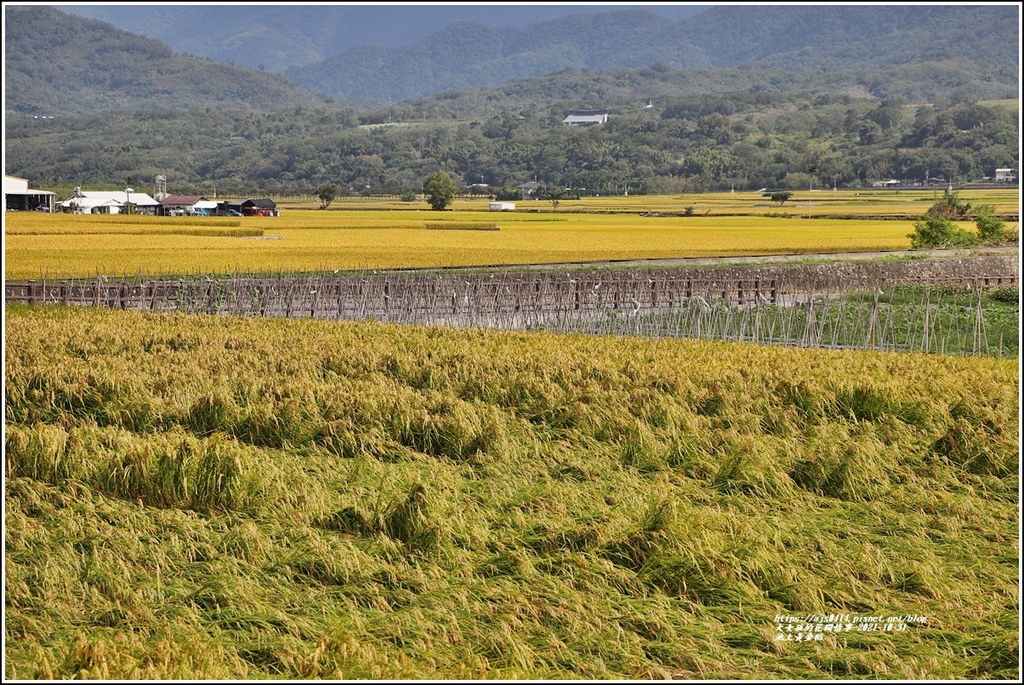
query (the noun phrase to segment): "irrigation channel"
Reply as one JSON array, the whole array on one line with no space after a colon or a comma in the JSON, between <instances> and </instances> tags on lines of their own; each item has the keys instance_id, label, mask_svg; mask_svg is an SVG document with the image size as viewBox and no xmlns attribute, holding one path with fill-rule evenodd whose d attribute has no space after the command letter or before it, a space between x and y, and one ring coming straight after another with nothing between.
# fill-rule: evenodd
<instances>
[{"instance_id":1,"label":"irrigation channel","mask_svg":"<svg viewBox=\"0 0 1024 685\"><path fill-rule=\"evenodd\" d=\"M869 349L965 355L1017 356L1018 352L1018 277L1015 258L977 258L706 268L653 268L528 270L368 271L355 273L243 274L170 278L147 277L5 282L5 301L107 307L158 312L172 311L226 315L380 321L395 323L597 334L689 338L804 347Z\"/></svg>"}]
</instances>

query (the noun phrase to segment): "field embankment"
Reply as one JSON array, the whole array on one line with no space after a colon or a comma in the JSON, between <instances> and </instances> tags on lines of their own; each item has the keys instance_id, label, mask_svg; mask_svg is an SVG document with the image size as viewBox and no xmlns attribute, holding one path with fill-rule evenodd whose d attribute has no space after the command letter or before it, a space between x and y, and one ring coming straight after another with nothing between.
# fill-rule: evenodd
<instances>
[{"instance_id":1,"label":"field embankment","mask_svg":"<svg viewBox=\"0 0 1024 685\"><path fill-rule=\"evenodd\" d=\"M6 323L5 488L5 678L204 679L313 678L344 679L574 678L947 679L1013 678L1019 675L1019 380L1016 360L774 348L734 344L344 323L9 306Z\"/></svg>"},{"instance_id":2,"label":"field embankment","mask_svg":"<svg viewBox=\"0 0 1024 685\"><path fill-rule=\"evenodd\" d=\"M864 260L784 264L696 266L664 269L617 267L611 268L430 270L334 273L201 275L172 279L140 276L126 279L48 280L5 283L5 301L42 305L63 304L154 312L172 311L242 316L360 320L449 326L725 340L806 347L847 348L1013 356L1018 352L1018 266L1014 257L990 255L973 257L903 260Z\"/></svg>"}]
</instances>

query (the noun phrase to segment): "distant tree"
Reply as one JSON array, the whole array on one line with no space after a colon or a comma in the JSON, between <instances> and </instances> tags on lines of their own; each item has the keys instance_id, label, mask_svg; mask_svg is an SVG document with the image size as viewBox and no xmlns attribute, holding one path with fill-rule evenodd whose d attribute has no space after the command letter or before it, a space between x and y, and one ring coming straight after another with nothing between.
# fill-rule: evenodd
<instances>
[{"instance_id":1,"label":"distant tree","mask_svg":"<svg viewBox=\"0 0 1024 685\"><path fill-rule=\"evenodd\" d=\"M338 189L336 185L332 183L319 185L314 192L314 196L320 200L320 209L327 209L336 197L337 197Z\"/></svg>"},{"instance_id":2,"label":"distant tree","mask_svg":"<svg viewBox=\"0 0 1024 685\"><path fill-rule=\"evenodd\" d=\"M504 186L495 191L494 196L495 200L500 201L514 201L520 199L521 195L520 191L517 188L509 186Z\"/></svg>"},{"instance_id":3,"label":"distant tree","mask_svg":"<svg viewBox=\"0 0 1024 685\"><path fill-rule=\"evenodd\" d=\"M443 170L438 170L428 177L423 186L423 192L427 201L433 210L441 211L451 204L455 197L457 190L457 186L454 180Z\"/></svg>"},{"instance_id":4,"label":"distant tree","mask_svg":"<svg viewBox=\"0 0 1024 685\"><path fill-rule=\"evenodd\" d=\"M762 197L769 197L774 202L778 202L781 206L792 197L792 192L788 191L776 191L778 192L764 193Z\"/></svg>"},{"instance_id":5,"label":"distant tree","mask_svg":"<svg viewBox=\"0 0 1024 685\"><path fill-rule=\"evenodd\" d=\"M543 198L551 202L553 209L557 209L558 206L565 193L564 189L560 187L549 187L544 189Z\"/></svg>"},{"instance_id":6,"label":"distant tree","mask_svg":"<svg viewBox=\"0 0 1024 685\"><path fill-rule=\"evenodd\" d=\"M957 193L948 188L945 192L942 200L934 204L927 212L928 216L946 218L963 218L970 212L971 206L969 203L961 202Z\"/></svg>"},{"instance_id":7,"label":"distant tree","mask_svg":"<svg viewBox=\"0 0 1024 685\"><path fill-rule=\"evenodd\" d=\"M925 215L914 226L914 232L907 235L911 240L911 246L916 249L923 248L942 248L967 247L978 244L979 239L977 235L958 226L946 217Z\"/></svg>"}]
</instances>

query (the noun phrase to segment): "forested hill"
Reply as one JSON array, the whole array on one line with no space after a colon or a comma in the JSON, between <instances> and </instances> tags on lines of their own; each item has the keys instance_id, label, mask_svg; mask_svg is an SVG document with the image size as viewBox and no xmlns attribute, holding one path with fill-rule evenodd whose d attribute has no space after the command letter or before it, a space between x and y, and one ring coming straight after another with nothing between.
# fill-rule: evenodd
<instances>
[{"instance_id":1,"label":"forested hill","mask_svg":"<svg viewBox=\"0 0 1024 685\"><path fill-rule=\"evenodd\" d=\"M135 109L272 109L317 104L370 111L388 102L423 113L438 108L457 116L487 116L528 106L612 106L621 102L736 90L864 95L918 102L946 98L997 99L1015 97L1019 89L1019 9L1015 6L911 6L737 6L712 8L688 19L676 20L639 10L576 14L514 30L464 22L453 24L412 46L394 48L365 46L291 73L300 85L283 76L174 53L163 43L45 6L5 6L5 80L7 112L16 116L84 114ZM167 19L183 23L190 14L186 7ZM434 98L425 108L409 100Z\"/></svg>"},{"instance_id":2,"label":"forested hill","mask_svg":"<svg viewBox=\"0 0 1024 685\"><path fill-rule=\"evenodd\" d=\"M441 167L463 184L484 183L502 189L532 178L552 187L586 188L603 194L628 185L636 193L697 191L735 187L860 187L876 180L938 178L969 181L993 175L996 168L1019 167L1019 28L1002 20L1006 6L940 7L874 7L863 33L876 35L877 44L839 39L854 15L831 14L817 26L831 40L801 41L780 35L786 25L796 35L819 8L744 8L759 25L727 28L724 8L700 15L720 28L722 58L702 48L681 60L749 59L737 67L680 68L659 61L634 69L563 68L541 77L525 77L526 67L499 87L452 90L385 106L358 108L347 98L332 102L274 75L178 55L161 43L43 6L5 6L6 70L5 172L30 179L38 187L66 190L77 185L120 183L122 179L167 176L179 191L207 192L207 184L267 193L305 191L325 181L400 195L422 187L423 179ZM611 56L614 35L631 34L634 43L655 45L656 26L681 26L646 13L601 14L606 39L583 30L592 20L578 16L536 26L521 35L515 54L536 60L601 52ZM481 55L491 41L505 41L489 75L514 52L502 29L484 33L462 23L419 44L455 63L472 47ZM363 64L385 90L412 75L439 88L445 74L413 52L405 62L386 62L394 52L379 48L365 52L379 62ZM608 124L583 129L561 125L569 108L606 108ZM775 36L788 55L753 53L753 38ZM790 20L776 27L762 11L786 11ZM552 35L575 35L558 46ZM948 10L977 12L964 17Z\"/></svg>"},{"instance_id":3,"label":"forested hill","mask_svg":"<svg viewBox=\"0 0 1024 685\"><path fill-rule=\"evenodd\" d=\"M22 115L77 114L101 111L165 108L174 109L254 109L265 110L322 103L325 98L300 87L282 76L216 63L206 59L176 54L159 41L124 32L106 23L70 15L45 6L7 6L5 10L5 104L7 112Z\"/></svg>"},{"instance_id":4,"label":"forested hill","mask_svg":"<svg viewBox=\"0 0 1024 685\"><path fill-rule=\"evenodd\" d=\"M806 69L879 67L957 57L985 64L995 64L1016 67L1019 63L1019 35L1020 7L1015 2L998 5L945 4L853 4L833 6L798 5L786 6L724 6L709 10L689 20L679 22L679 39L698 45L710 58L710 66L723 67L750 63Z\"/></svg>"},{"instance_id":5,"label":"forested hill","mask_svg":"<svg viewBox=\"0 0 1024 685\"><path fill-rule=\"evenodd\" d=\"M642 10L573 15L523 28L500 29L469 21L453 24L414 45L400 47L358 46L325 61L290 69L285 73L309 89L340 97L352 97L395 102L453 89L497 86L515 78L537 77L569 68L599 70L640 68L660 63L671 68L720 68L751 64L794 70L875 68L954 57L974 62L978 68L1016 68L1019 61L1019 8L1015 6L904 5L900 6L852 5L844 6L722 6L684 20L673 20Z\"/></svg>"}]
</instances>

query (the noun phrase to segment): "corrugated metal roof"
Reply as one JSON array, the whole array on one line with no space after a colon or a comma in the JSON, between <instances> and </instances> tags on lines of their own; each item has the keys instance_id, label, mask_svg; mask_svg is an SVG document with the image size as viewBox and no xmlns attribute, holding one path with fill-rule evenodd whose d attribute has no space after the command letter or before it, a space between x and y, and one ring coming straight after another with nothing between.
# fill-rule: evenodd
<instances>
[{"instance_id":1,"label":"corrugated metal roof","mask_svg":"<svg viewBox=\"0 0 1024 685\"><path fill-rule=\"evenodd\" d=\"M191 206L202 200L207 199L201 196L170 195L162 200L161 203L166 206L172 205L181 206Z\"/></svg>"}]
</instances>

